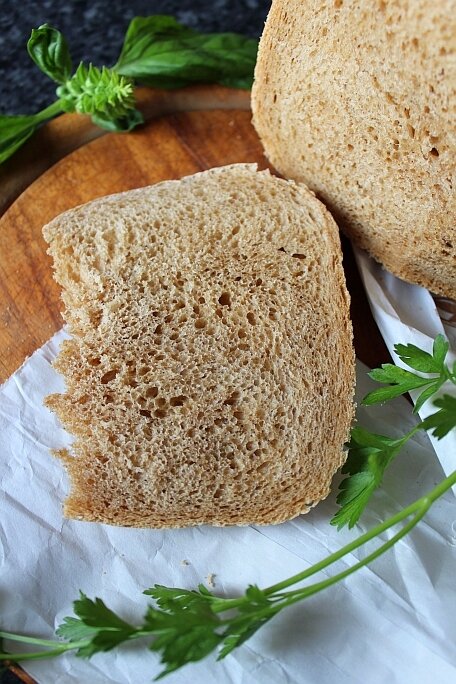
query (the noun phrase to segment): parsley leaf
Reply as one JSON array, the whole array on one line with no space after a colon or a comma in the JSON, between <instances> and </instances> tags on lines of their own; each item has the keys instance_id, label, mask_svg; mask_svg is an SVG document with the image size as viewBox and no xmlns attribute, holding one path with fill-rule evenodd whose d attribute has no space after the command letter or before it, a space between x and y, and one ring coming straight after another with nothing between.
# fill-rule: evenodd
<instances>
[{"instance_id":1,"label":"parsley leaf","mask_svg":"<svg viewBox=\"0 0 456 684\"><path fill-rule=\"evenodd\" d=\"M278 612L281 608L276 607L277 599L269 597L256 585L249 585L245 593L246 602L238 608L240 616L230 621L223 634L223 645L219 653L217 660L223 659L236 648L246 641Z\"/></svg>"},{"instance_id":2,"label":"parsley leaf","mask_svg":"<svg viewBox=\"0 0 456 684\"><path fill-rule=\"evenodd\" d=\"M350 529L355 525L365 508L372 494L380 486L386 468L401 449L406 439L393 439L384 435L373 434L361 427L354 427L351 433L351 439L348 445L348 458L341 472L350 475L340 483L340 491L337 498L337 502L341 507L332 519L330 523L340 529L346 524Z\"/></svg>"},{"instance_id":3,"label":"parsley leaf","mask_svg":"<svg viewBox=\"0 0 456 684\"><path fill-rule=\"evenodd\" d=\"M447 353L450 345L443 335L438 335L435 339L433 345L433 351L431 355L427 352L412 344L402 345L404 344L398 344L394 346L395 351L402 361L412 368L425 373L434 373L441 374Z\"/></svg>"},{"instance_id":4,"label":"parsley leaf","mask_svg":"<svg viewBox=\"0 0 456 684\"><path fill-rule=\"evenodd\" d=\"M354 527L373 493L382 482L384 471L399 452L403 445L420 429L430 430L433 435L440 439L456 426L456 397L444 394L433 403L439 410L428 417L400 439L395 439L385 436L372 434L359 426L352 429L347 460L341 472L349 475L340 484L337 502L341 507L330 522L339 529L345 525ZM397 344L394 349L402 361L415 371L434 375L434 377L424 377L391 364L385 364L369 373L370 378L388 385L372 391L365 396L362 402L365 406L387 401L413 389L424 388L417 400L413 412L417 412L448 380L456 385L456 364L450 369L445 362L450 345L443 335L439 335L434 339L432 355L412 344Z\"/></svg>"},{"instance_id":5,"label":"parsley leaf","mask_svg":"<svg viewBox=\"0 0 456 684\"><path fill-rule=\"evenodd\" d=\"M144 620L143 632L157 636L149 648L154 651L161 651L161 662L167 666L155 679L159 679L188 663L200 660L210 653L220 644L222 637L217 630L220 626L222 620L212 611L211 602L215 597L209 592L192 591L156 585L144 592L156 599L159 609L149 607Z\"/></svg>"},{"instance_id":6,"label":"parsley leaf","mask_svg":"<svg viewBox=\"0 0 456 684\"><path fill-rule=\"evenodd\" d=\"M383 383L390 383L385 387L378 388L368 393L362 402L365 405L370 405L378 403L382 403L397 397L411 390L431 384L434 385L434 381L418 376L411 372L391 364L383 364L380 369L375 369L368 374L373 380Z\"/></svg>"},{"instance_id":7,"label":"parsley leaf","mask_svg":"<svg viewBox=\"0 0 456 684\"><path fill-rule=\"evenodd\" d=\"M430 431L432 435L439 439L441 439L456 427L456 397L445 394L443 396L436 399L434 405L439 408L439 410L425 419L422 424L423 428Z\"/></svg>"},{"instance_id":8,"label":"parsley leaf","mask_svg":"<svg viewBox=\"0 0 456 684\"><path fill-rule=\"evenodd\" d=\"M420 394L415 403L414 412L418 412L425 402L444 385L447 380L456 383L456 373L451 371L445 364L449 344L443 335L438 335L434 341L432 355L412 344L405 345L399 344L395 346L395 350L401 360L412 369L419 372L438 376L431 378L422 376L391 364L384 364L379 368L370 372L369 376L375 381L387 384L387 386L376 389L367 394L362 403L368 405L385 402L412 390L425 387L424 391Z\"/></svg>"},{"instance_id":9,"label":"parsley leaf","mask_svg":"<svg viewBox=\"0 0 456 684\"><path fill-rule=\"evenodd\" d=\"M83 645L79 646L76 654L81 657L90 657L99 651L109 651L121 643L131 638L137 630L119 617L105 605L101 599L91 600L81 592L80 598L74 602L74 611L78 618L66 618L61 626L57 629L56 634L72 642L87 640Z\"/></svg>"}]
</instances>

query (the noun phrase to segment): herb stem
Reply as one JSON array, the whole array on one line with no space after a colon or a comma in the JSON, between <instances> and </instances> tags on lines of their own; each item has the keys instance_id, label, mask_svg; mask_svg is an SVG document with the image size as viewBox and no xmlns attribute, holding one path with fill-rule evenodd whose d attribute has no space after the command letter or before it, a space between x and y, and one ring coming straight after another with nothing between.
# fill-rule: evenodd
<instances>
[{"instance_id":1,"label":"herb stem","mask_svg":"<svg viewBox=\"0 0 456 684\"><path fill-rule=\"evenodd\" d=\"M53 640L40 639L7 632L0 632L0 637L8 640L25 643L53 647L49 649L37 652L13 653L4 653L0 652L0 662L6 660L16 662L16 661L45 659L58 656L67 651L81 648L88 645L89 641L85 640L70 642L60 642Z\"/></svg>"},{"instance_id":2,"label":"herb stem","mask_svg":"<svg viewBox=\"0 0 456 684\"><path fill-rule=\"evenodd\" d=\"M44 109L38 112L35 116L35 123L37 124L45 121L50 119L63 112L63 108L62 108L60 100L56 100L56 101Z\"/></svg>"},{"instance_id":3,"label":"herb stem","mask_svg":"<svg viewBox=\"0 0 456 684\"><path fill-rule=\"evenodd\" d=\"M39 645L44 646L49 646L53 647L57 642L54 640L49 640L20 635L13 633L2 631L0 631L0 638L7 639L13 641Z\"/></svg>"},{"instance_id":4,"label":"herb stem","mask_svg":"<svg viewBox=\"0 0 456 684\"><path fill-rule=\"evenodd\" d=\"M264 590L265 595L274 594L304 580L329 566L403 520L414 514L418 513L409 524L394 537L360 563L364 565L372 560L392 546L396 540L403 536L423 517L434 501L449 489L456 483L456 470L451 475L446 478L427 494L414 502L404 509L374 528L314 565L302 572L297 574L286 580L271 586ZM357 568L358 564L349 569L351 571ZM350 574L349 570L343 572Z\"/></svg>"}]
</instances>

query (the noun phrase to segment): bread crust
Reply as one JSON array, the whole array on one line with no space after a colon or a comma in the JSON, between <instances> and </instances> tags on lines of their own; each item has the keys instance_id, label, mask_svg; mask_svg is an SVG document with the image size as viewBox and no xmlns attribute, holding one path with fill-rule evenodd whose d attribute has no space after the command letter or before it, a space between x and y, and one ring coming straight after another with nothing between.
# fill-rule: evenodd
<instances>
[{"instance_id":1,"label":"bread crust","mask_svg":"<svg viewBox=\"0 0 456 684\"><path fill-rule=\"evenodd\" d=\"M343 446L353 417L354 357L349 307L337 227L329 213L307 188L242 164L215 169L182 179L103 198L60 215L43 229L62 294L72 338L64 343L54 366L65 378L66 393L48 396L46 402L74 437L71 453L59 452L71 479L71 492L64 506L67 517L119 525L147 527L181 527L199 524L234 525L279 523L305 512L328 494L332 476L344 460Z\"/></svg>"},{"instance_id":2,"label":"bread crust","mask_svg":"<svg viewBox=\"0 0 456 684\"><path fill-rule=\"evenodd\" d=\"M306 183L328 207L341 227L358 246L366 250L388 270L404 280L424 286L432 292L456 299L456 125L456 0L423 0L388 2L381 0L346 0L338 2L274 0L260 44L252 96L253 120L269 159L284 176Z\"/></svg>"}]
</instances>

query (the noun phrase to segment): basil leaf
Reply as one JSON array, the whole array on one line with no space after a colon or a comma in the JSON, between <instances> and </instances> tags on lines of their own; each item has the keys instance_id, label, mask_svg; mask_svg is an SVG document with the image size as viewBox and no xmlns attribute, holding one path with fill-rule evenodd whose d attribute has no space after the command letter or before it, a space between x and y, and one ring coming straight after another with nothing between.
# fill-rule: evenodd
<instances>
[{"instance_id":1,"label":"basil leaf","mask_svg":"<svg viewBox=\"0 0 456 684\"><path fill-rule=\"evenodd\" d=\"M232 87L249 88L252 82L258 44L256 40L232 33L218 34L202 34L185 27L170 17L158 16L154 17L137 17L130 23L119 59L114 68L118 73L135 79L148 86L167 89L185 86L192 83L215 82Z\"/></svg>"},{"instance_id":2,"label":"basil leaf","mask_svg":"<svg viewBox=\"0 0 456 684\"><path fill-rule=\"evenodd\" d=\"M27 49L30 56L37 66L48 76L53 80L61 84L70 78L72 70L72 62L67 43L64 37L59 31L48 25L44 24L37 29L33 29L29 40L27 44Z\"/></svg>"},{"instance_id":3,"label":"basil leaf","mask_svg":"<svg viewBox=\"0 0 456 684\"><path fill-rule=\"evenodd\" d=\"M0 164L14 154L33 133L37 127L38 123L35 115L28 116L24 115L14 116L0 115Z\"/></svg>"},{"instance_id":4,"label":"basil leaf","mask_svg":"<svg viewBox=\"0 0 456 684\"><path fill-rule=\"evenodd\" d=\"M110 132L128 132L134 129L138 125L144 122L142 114L138 110L134 109L129 111L127 115L121 118L115 119L109 118L109 116L104 116L100 114L95 114L91 117L94 124Z\"/></svg>"}]
</instances>

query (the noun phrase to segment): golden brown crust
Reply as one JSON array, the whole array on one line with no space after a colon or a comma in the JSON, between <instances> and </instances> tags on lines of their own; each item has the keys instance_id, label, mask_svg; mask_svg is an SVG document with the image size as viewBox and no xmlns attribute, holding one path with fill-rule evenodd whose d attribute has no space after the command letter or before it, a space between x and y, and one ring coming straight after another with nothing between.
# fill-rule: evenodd
<instances>
[{"instance_id":1,"label":"golden brown crust","mask_svg":"<svg viewBox=\"0 0 456 684\"><path fill-rule=\"evenodd\" d=\"M252 165L234 165L127 193L104 198L65 213L44 228L63 295L73 339L64 342L55 366L65 377L67 393L46 398L75 440L71 453L60 453L73 484L64 509L68 517L121 525L152 527L174 527L208 523L216 525L277 523L303 513L328 494L331 478L344 459L343 448L353 415L354 363L348 294L345 285L337 227L324 206L306 188L257 171Z\"/></svg>"},{"instance_id":2,"label":"golden brown crust","mask_svg":"<svg viewBox=\"0 0 456 684\"><path fill-rule=\"evenodd\" d=\"M456 0L423 0L388 2L377 0L348 0L330 3L319 0L274 0L260 44L252 98L255 125L271 162L286 177L305 182L327 205L344 231L390 271L405 280L422 285L436 293L456 299L456 177Z\"/></svg>"}]
</instances>

